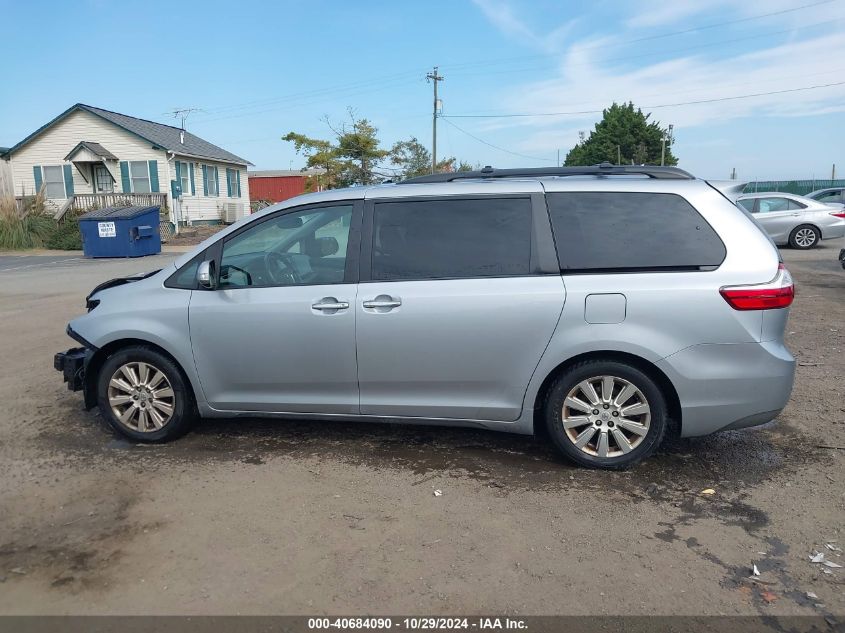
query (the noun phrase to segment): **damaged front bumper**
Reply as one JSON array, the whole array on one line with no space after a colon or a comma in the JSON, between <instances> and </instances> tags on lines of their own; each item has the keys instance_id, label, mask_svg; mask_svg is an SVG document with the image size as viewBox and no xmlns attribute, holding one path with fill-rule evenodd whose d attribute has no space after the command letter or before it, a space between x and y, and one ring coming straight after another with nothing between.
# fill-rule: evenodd
<instances>
[{"instance_id":1,"label":"damaged front bumper","mask_svg":"<svg viewBox=\"0 0 845 633\"><path fill-rule=\"evenodd\" d=\"M64 382L67 383L68 389L72 391L81 391L84 387L84 373L86 362L91 353L85 348L79 347L55 354L53 363L55 369L63 373Z\"/></svg>"},{"instance_id":2,"label":"damaged front bumper","mask_svg":"<svg viewBox=\"0 0 845 633\"><path fill-rule=\"evenodd\" d=\"M53 363L54 369L61 372L69 390L74 391L86 390L86 406L88 399L85 377L87 367L97 348L76 333L69 325L67 331L68 336L81 343L85 347L76 347L54 355Z\"/></svg>"}]
</instances>

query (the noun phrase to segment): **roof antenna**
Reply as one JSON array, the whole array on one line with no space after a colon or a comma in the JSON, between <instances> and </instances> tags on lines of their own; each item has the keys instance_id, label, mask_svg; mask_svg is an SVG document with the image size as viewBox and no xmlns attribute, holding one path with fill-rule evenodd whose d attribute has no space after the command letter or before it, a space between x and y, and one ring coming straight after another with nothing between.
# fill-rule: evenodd
<instances>
[{"instance_id":1,"label":"roof antenna","mask_svg":"<svg viewBox=\"0 0 845 633\"><path fill-rule=\"evenodd\" d=\"M191 113L202 111L198 108L184 108L180 109L175 109L169 113L175 118L181 118L180 143L184 145L185 139L185 124L188 117Z\"/></svg>"}]
</instances>

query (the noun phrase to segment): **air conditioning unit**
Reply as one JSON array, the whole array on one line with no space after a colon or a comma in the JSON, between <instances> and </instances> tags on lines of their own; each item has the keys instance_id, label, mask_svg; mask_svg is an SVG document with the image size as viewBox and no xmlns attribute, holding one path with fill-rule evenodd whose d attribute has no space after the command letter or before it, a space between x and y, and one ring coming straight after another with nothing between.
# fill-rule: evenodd
<instances>
[{"instance_id":1,"label":"air conditioning unit","mask_svg":"<svg viewBox=\"0 0 845 633\"><path fill-rule=\"evenodd\" d=\"M236 222L239 218L243 217L243 203L226 203L224 210L224 221L227 225Z\"/></svg>"}]
</instances>

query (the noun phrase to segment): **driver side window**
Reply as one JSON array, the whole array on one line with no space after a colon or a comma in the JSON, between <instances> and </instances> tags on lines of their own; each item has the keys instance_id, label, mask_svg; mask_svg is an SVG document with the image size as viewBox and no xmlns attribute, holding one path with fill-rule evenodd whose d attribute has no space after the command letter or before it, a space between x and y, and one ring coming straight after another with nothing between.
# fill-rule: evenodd
<instances>
[{"instance_id":1,"label":"driver side window","mask_svg":"<svg viewBox=\"0 0 845 633\"><path fill-rule=\"evenodd\" d=\"M336 206L313 208L277 216L251 226L223 243L218 288L265 287L304 285L335 284L343 283L348 239L353 208L352 204L340 204Z\"/></svg>"}]
</instances>

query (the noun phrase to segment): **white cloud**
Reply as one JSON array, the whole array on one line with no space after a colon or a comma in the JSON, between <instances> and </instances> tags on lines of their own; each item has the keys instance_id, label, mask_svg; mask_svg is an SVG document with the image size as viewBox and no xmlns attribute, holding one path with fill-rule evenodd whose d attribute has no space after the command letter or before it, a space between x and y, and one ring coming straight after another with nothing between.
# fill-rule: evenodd
<instances>
[{"instance_id":1,"label":"white cloud","mask_svg":"<svg viewBox=\"0 0 845 633\"><path fill-rule=\"evenodd\" d=\"M700 25L724 22L783 11L801 6L793 0L745 0L741 3L731 0L675 0L671 3L664 0L639 0L628 5L635 8L636 14L626 20L625 25L630 28L650 28L675 24L708 13L713 18ZM792 12L781 14L787 18ZM734 19L732 13L739 13ZM805 4L811 4L810 0Z\"/></svg>"},{"instance_id":2,"label":"white cloud","mask_svg":"<svg viewBox=\"0 0 845 633\"><path fill-rule=\"evenodd\" d=\"M845 81L845 34L841 30L809 40L796 41L730 58L715 60L699 57L678 58L630 70L616 70L591 61L589 54L595 50L590 43L571 47L556 78L514 87L505 99L503 110L513 112L566 112L605 108L613 102L631 102L647 111L650 106L723 98ZM691 127L751 116L807 116L840 110L845 102L845 84L835 87L689 105L651 109L653 119L674 123L676 127ZM590 129L600 115L590 114L557 117L490 120L488 129L505 127L526 126L553 129L563 126ZM545 132L525 138L520 150L547 151L554 145L544 142ZM588 99L573 99L573 95L582 95Z\"/></svg>"},{"instance_id":3,"label":"white cloud","mask_svg":"<svg viewBox=\"0 0 845 633\"><path fill-rule=\"evenodd\" d=\"M563 23L546 33L538 33L523 20L519 18L512 5L505 0L473 0L474 4L479 8L490 23L508 37L547 53L559 52L565 40L577 22L575 19Z\"/></svg>"}]
</instances>

